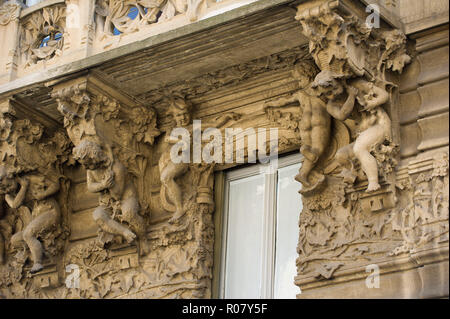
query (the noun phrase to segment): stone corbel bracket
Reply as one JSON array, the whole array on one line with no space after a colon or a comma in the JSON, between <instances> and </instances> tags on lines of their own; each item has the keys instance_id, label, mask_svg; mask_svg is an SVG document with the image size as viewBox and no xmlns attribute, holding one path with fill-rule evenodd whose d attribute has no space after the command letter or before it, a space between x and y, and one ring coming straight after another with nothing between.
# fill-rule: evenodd
<instances>
[{"instance_id":1,"label":"stone corbel bracket","mask_svg":"<svg viewBox=\"0 0 450 319\"><path fill-rule=\"evenodd\" d=\"M94 74L89 74L62 82L49 84L53 89L52 96L56 99L60 113L64 116L64 126L73 144L77 146L85 139L96 143L106 150L111 149L114 157L119 159L127 168L129 172L137 178L137 187L141 197L145 197L144 187L145 173L148 162L152 161L153 153L152 149L155 139L161 133L157 127L157 116L155 110L151 107L145 106L113 85L107 84L105 80ZM141 198L141 202L147 202L146 198Z\"/></svg>"},{"instance_id":2,"label":"stone corbel bracket","mask_svg":"<svg viewBox=\"0 0 450 319\"><path fill-rule=\"evenodd\" d=\"M342 86L347 86L350 81L361 79L385 90L390 93L390 99L383 106L392 122L392 144L389 148L399 144L396 113L392 99L392 92L396 85L388 80L392 77L386 74L390 71L401 73L405 65L409 63L411 59L406 50L406 36L398 30L388 28L386 24L371 25L363 6L350 1L340 0L316 0L298 5L295 19L299 21L302 27L302 32L309 40L309 51L320 71L330 73ZM376 211L393 207L393 196L388 194L380 194L379 198L368 198L367 210ZM396 183L388 177L386 183L392 185ZM388 156L395 157L395 148ZM394 191L394 187L389 186L390 190L383 190L390 192ZM386 205L381 203L381 197L385 201Z\"/></svg>"},{"instance_id":3,"label":"stone corbel bracket","mask_svg":"<svg viewBox=\"0 0 450 319\"><path fill-rule=\"evenodd\" d=\"M400 142L397 127L395 96L395 87L390 72L401 73L404 67L411 59L406 50L406 36L398 30L390 28L382 22L377 26L368 23L364 6L358 1L336 0L316 0L298 4L296 18L301 26L301 31L309 40L309 51L321 74L330 76L316 77L313 84L326 92L327 86L333 89L341 87L340 93L327 94L317 93L326 105L344 105L344 100L349 99L351 86L357 86L352 111L341 118L351 133L350 145L354 154L348 156L355 165L348 171L343 170L335 176L332 170L325 171L327 184L323 189L303 198L303 209L300 219L300 225L297 266L298 274L295 283L302 288L302 297L324 294L319 288L340 283L344 287L350 279L345 274L356 276L356 269L370 260L385 261L385 255L396 245L400 236L390 225L390 217L393 209L399 205L396 189L397 147ZM368 171L360 167L361 156L357 157L354 146L360 136L381 121L385 133L383 142L379 137L376 143L366 139L364 143L371 143L369 151L377 161L379 185L370 189L365 186L365 177L369 180ZM375 116L376 122L364 126L364 116ZM375 96L386 96L376 101Z\"/></svg>"},{"instance_id":4,"label":"stone corbel bracket","mask_svg":"<svg viewBox=\"0 0 450 319\"><path fill-rule=\"evenodd\" d=\"M1 163L10 167L14 167L17 172L54 170L60 170L62 163L66 162L69 158L68 153L70 142L64 132L60 130L60 124L35 111L27 105L12 98L6 98L0 102L0 159Z\"/></svg>"},{"instance_id":5,"label":"stone corbel bracket","mask_svg":"<svg viewBox=\"0 0 450 319\"><path fill-rule=\"evenodd\" d=\"M340 0L320 0L301 4L297 8L297 14L295 18L299 21L302 27L302 32L310 41L310 52L321 71L328 70L348 78L366 75L370 78L374 78L378 80L384 80L384 71L389 70L401 72L405 64L409 63L410 58L406 53L406 37L398 30L390 30L376 26L371 26L362 19L363 15L356 10L355 4Z\"/></svg>"},{"instance_id":6,"label":"stone corbel bracket","mask_svg":"<svg viewBox=\"0 0 450 319\"><path fill-rule=\"evenodd\" d=\"M106 143L139 151L139 146L145 145L150 146L154 144L154 138L160 134L157 128L155 109L144 106L132 97L113 86L104 83L102 79L94 75L86 75L81 77L57 84L52 86L53 90L52 95L58 103L58 109L64 117L64 126L67 130L70 138L75 145L79 144L83 138L93 139L97 142Z\"/></svg>"}]
</instances>

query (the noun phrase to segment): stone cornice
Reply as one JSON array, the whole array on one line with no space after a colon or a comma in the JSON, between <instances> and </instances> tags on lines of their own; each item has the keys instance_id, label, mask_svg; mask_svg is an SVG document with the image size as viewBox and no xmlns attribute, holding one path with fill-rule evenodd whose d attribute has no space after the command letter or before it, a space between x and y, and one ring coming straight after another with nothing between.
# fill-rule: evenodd
<instances>
[{"instance_id":1,"label":"stone cornice","mask_svg":"<svg viewBox=\"0 0 450 319\"><path fill-rule=\"evenodd\" d=\"M7 93L14 93L34 84L48 81L90 68L97 66L107 61L123 57L128 55L135 54L142 50L160 45L184 37L194 36L196 33L203 32L222 24L232 22L260 12L292 2L292 0L261 0L229 11L222 14L193 23L164 33L151 36L141 41L139 41L79 60L67 63L63 66L55 67L45 70L27 75L0 86L0 95Z\"/></svg>"}]
</instances>

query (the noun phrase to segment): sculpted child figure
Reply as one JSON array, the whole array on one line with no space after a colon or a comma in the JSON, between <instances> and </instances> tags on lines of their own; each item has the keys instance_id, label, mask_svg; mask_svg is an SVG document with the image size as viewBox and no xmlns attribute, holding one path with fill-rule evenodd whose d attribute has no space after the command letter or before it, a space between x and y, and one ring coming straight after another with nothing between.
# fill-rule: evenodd
<instances>
[{"instance_id":1,"label":"sculpted child figure","mask_svg":"<svg viewBox=\"0 0 450 319\"><path fill-rule=\"evenodd\" d=\"M313 188L323 181L324 176L314 169L318 160L323 153L329 142L331 120L329 115L326 110L326 104L317 96L312 86L317 70L312 62L302 62L296 64L291 74L294 79L298 81L300 90L287 97L265 103L265 108L274 107L282 107L295 102L299 102L302 117L299 124L301 143L300 151L304 158L302 165L298 174L295 179L303 184L303 191L307 188Z\"/></svg>"},{"instance_id":2,"label":"sculpted child figure","mask_svg":"<svg viewBox=\"0 0 450 319\"><path fill-rule=\"evenodd\" d=\"M300 89L291 96L266 103L264 108L273 107L281 107L297 101L300 105L302 117L299 124L301 141L302 145L300 151L304 158L302 165L298 174L295 179L303 184L302 192L313 190L324 181L325 176L315 170L318 161L328 146L330 141L331 123L331 116L336 117L334 112L331 113L326 101L334 100L344 93L343 87L334 79L338 76L328 71L323 71L316 75L316 69L311 62L300 62L295 65L291 75L299 82ZM349 90L349 97L345 104L353 98L355 93Z\"/></svg>"},{"instance_id":3,"label":"sculpted child figure","mask_svg":"<svg viewBox=\"0 0 450 319\"><path fill-rule=\"evenodd\" d=\"M108 155L97 143L85 139L76 147L73 150L74 157L84 166L87 172L87 187L90 192L96 193L100 193L99 205L93 213L93 217L100 229L107 233L122 236L129 244L136 238L136 234L126 226L116 221L115 218L126 223L141 236L145 231L145 225L143 217L139 215L140 207L136 190L134 185L128 174L126 167L119 161L114 158L111 149Z\"/></svg>"},{"instance_id":4,"label":"sculpted child figure","mask_svg":"<svg viewBox=\"0 0 450 319\"><path fill-rule=\"evenodd\" d=\"M14 193L18 186L16 181L11 173L7 171L7 169L4 165L0 165L0 193L1 197L0 210L0 219L5 216L5 210L3 205L3 201L6 201L7 194L9 199L11 202L11 197L10 193ZM5 260L5 239L0 232L0 264L3 264ZM25 188L22 192L21 197L24 197L25 193ZM24 183L26 183L26 180L19 179Z\"/></svg>"},{"instance_id":5,"label":"sculpted child figure","mask_svg":"<svg viewBox=\"0 0 450 319\"><path fill-rule=\"evenodd\" d=\"M165 141L169 144L159 159L160 180L163 186L167 189L169 198L175 206L175 213L169 221L171 224L184 215L182 195L181 189L175 181L176 178L186 173L189 167L189 163L179 162L181 163L174 163L171 159L171 147L174 143L170 138L170 131L166 136ZM169 113L173 116L174 127L188 127L191 121L190 108L188 104L181 98L173 98L170 100Z\"/></svg>"},{"instance_id":6,"label":"sculpted child figure","mask_svg":"<svg viewBox=\"0 0 450 319\"><path fill-rule=\"evenodd\" d=\"M11 245L16 248L21 247L26 244L30 250L33 263L30 273L37 273L43 269L42 261L44 256L44 252L42 244L38 239L39 235L53 227L59 223L60 215L60 209L58 203L52 196L58 192L60 188L60 184L58 179L53 180L47 176L42 175L38 173L30 173L24 178L16 177L17 182L13 181L7 177L5 166L0 167L0 177L3 191L5 192L5 200L10 207L14 209L19 209L25 202L30 204L32 208L31 216L22 231L15 233L11 239ZM17 193L18 183L20 185L20 189Z\"/></svg>"},{"instance_id":7,"label":"sculpted child figure","mask_svg":"<svg viewBox=\"0 0 450 319\"><path fill-rule=\"evenodd\" d=\"M364 108L360 110L362 113L362 119L358 129L359 133L354 143L342 148L337 152L336 157L337 162L343 165L350 162L352 158L357 158L361 164L361 168L368 178L368 183L367 192L371 192L380 189L378 174L378 168L376 158L369 152L385 141L391 141L392 137L391 126L391 120L382 105L389 101L389 94L385 89L363 79L357 79L350 82L350 86L354 88L354 90L358 92L356 98L359 104ZM344 119L347 118L351 111L345 110L337 105L330 105L330 108Z\"/></svg>"},{"instance_id":8,"label":"sculpted child figure","mask_svg":"<svg viewBox=\"0 0 450 319\"><path fill-rule=\"evenodd\" d=\"M4 203L6 194L7 194L13 191L17 188L17 183L12 176L13 175L8 174L7 170L5 166L1 165L0 168L0 197L1 195L0 202L0 221L5 215L5 210L3 204ZM5 259L5 244L6 246L5 239L1 231L1 226L0 229L0 265L4 263Z\"/></svg>"},{"instance_id":9,"label":"sculpted child figure","mask_svg":"<svg viewBox=\"0 0 450 319\"><path fill-rule=\"evenodd\" d=\"M176 178L181 176L187 172L189 168L189 163L179 162L181 163L174 163L171 158L171 147L179 141L172 141L170 138L170 133L169 131L165 138L168 145L159 160L160 179L162 186L166 188L168 193L167 196L173 203L175 207L175 212L169 221L169 223L174 223L186 213L183 207L182 190L175 180ZM191 121L191 109L184 99L177 97L173 97L169 102L169 114L173 116L174 127L184 127L192 136L193 128ZM222 128L232 120L238 120L241 115L232 112L227 114L219 116L213 121L208 123L202 121L202 126L206 128ZM192 138L190 141L190 145L185 145L191 149L192 149ZM160 196L166 196L163 191Z\"/></svg>"}]
</instances>

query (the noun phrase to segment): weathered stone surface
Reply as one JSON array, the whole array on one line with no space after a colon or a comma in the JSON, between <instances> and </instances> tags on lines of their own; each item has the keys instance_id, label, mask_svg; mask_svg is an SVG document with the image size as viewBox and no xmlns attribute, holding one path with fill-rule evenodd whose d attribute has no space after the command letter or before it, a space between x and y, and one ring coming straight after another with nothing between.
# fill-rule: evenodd
<instances>
[{"instance_id":1,"label":"weathered stone surface","mask_svg":"<svg viewBox=\"0 0 450 319\"><path fill-rule=\"evenodd\" d=\"M241 165L235 162L225 164L222 157L210 162L175 163L170 155L174 144L169 135L176 128L194 133L194 120L202 120L203 133L206 128L277 128L278 153L301 152L304 161L297 176L304 209L299 214L297 276L293 279L303 292L297 298L434 298L448 296L448 105L448 23L442 16L449 6L438 0L424 10L424 0L407 7L404 1L363 1L382 5L381 28L372 28L364 22L367 15L364 2L317 0L302 1L280 0L177 1L47 0L27 9L17 1L5 1L0 8L1 69L0 82L0 295L9 298L204 298L212 297L213 262L219 246L214 240L213 213L222 204L214 194L214 172ZM80 270L79 286L73 287L65 282L67 268ZM242 153L247 160L251 154L250 142L241 135L243 145L233 150L232 156ZM129 10L136 10L136 19L128 18ZM263 146L268 148L272 137L266 136ZM229 6L238 8L222 13Z\"/></svg>"}]
</instances>

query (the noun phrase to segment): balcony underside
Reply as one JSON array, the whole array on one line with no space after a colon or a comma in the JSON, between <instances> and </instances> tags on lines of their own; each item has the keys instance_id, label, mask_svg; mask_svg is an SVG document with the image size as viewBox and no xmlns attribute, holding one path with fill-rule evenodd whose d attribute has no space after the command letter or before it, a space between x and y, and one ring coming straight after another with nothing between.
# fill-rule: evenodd
<instances>
[{"instance_id":1,"label":"balcony underside","mask_svg":"<svg viewBox=\"0 0 450 319\"><path fill-rule=\"evenodd\" d=\"M239 96L240 86L248 87L252 83L269 83L274 81L274 76L279 80L287 80L287 59L292 64L296 59L308 57L307 39L301 34L299 24L294 20L295 10L289 3L270 7L248 14L257 3L230 11L238 18L221 23L219 18L216 25L199 31L186 34L185 29L169 31L170 35L164 34L153 36L155 45L148 44L145 48L131 53L121 55L121 51L126 52L143 45L138 42L46 71L16 80L0 87L3 97L13 97L18 103L18 107L26 112L34 112L46 126L62 124L62 117L56 108L57 104L50 94L52 85L70 78L74 78L86 73L94 74L107 85L127 93L143 105L152 106L157 109L159 117L164 124L164 107L157 105L158 97L165 93L180 91L196 104L195 112L201 116L217 113L211 96L216 100L227 95ZM186 27L196 30L195 23ZM168 42L163 39L173 37Z\"/></svg>"}]
</instances>

